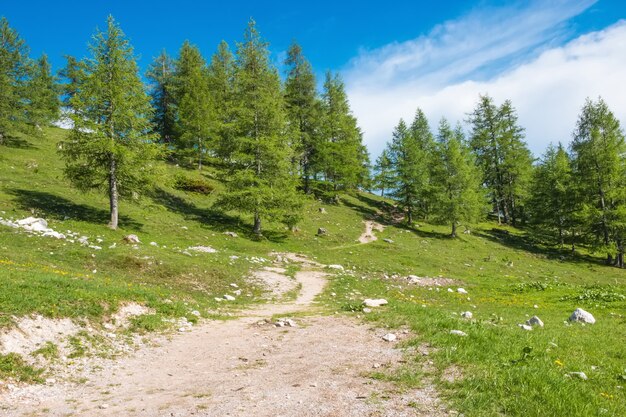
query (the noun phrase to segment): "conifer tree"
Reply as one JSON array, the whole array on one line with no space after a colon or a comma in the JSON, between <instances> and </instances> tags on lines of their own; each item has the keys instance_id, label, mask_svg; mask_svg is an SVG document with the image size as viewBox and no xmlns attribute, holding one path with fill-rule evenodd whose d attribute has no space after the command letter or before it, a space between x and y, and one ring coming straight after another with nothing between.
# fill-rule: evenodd
<instances>
[{"instance_id":1,"label":"conifer tree","mask_svg":"<svg viewBox=\"0 0 626 417\"><path fill-rule=\"evenodd\" d=\"M573 161L573 175L583 206L583 218L586 228L594 238L593 242L597 248L607 253L607 263L614 263L620 267L624 267L624 235L626 231L626 188L623 183L626 176L626 142L619 122L601 97L596 103L588 99L583 107L577 123L571 148ZM616 252L615 259L612 255Z\"/></svg>"},{"instance_id":2,"label":"conifer tree","mask_svg":"<svg viewBox=\"0 0 626 417\"><path fill-rule=\"evenodd\" d=\"M374 186L376 189L381 190L381 197L385 197L385 191L390 191L394 184L394 175L392 162L389 149L384 149L380 156L378 157L374 168L375 172L373 180Z\"/></svg>"},{"instance_id":3,"label":"conifer tree","mask_svg":"<svg viewBox=\"0 0 626 417\"><path fill-rule=\"evenodd\" d=\"M424 156L417 142L410 132L405 122L402 118L394 130L391 142L389 146L389 153L394 172L394 176L393 187L390 194L397 201L400 208L406 211L407 215L407 224L411 225L419 208L420 197L424 184L425 173L423 170L422 160Z\"/></svg>"},{"instance_id":4,"label":"conifer tree","mask_svg":"<svg viewBox=\"0 0 626 417\"><path fill-rule=\"evenodd\" d=\"M571 163L569 156L561 144L556 147L551 144L546 150L534 172L530 195L529 206L533 226L552 235L562 248L565 243L565 238L569 234L571 238L571 244L574 245L574 232L576 224L576 212L578 206L573 179Z\"/></svg>"},{"instance_id":5,"label":"conifer tree","mask_svg":"<svg viewBox=\"0 0 626 417\"><path fill-rule=\"evenodd\" d=\"M214 145L211 141L212 133L212 115L207 66L198 48L186 41L181 48L176 64L176 69L174 77L173 89L176 105L176 123L177 147L182 155L190 154L194 155L197 162L198 169L202 170L202 165L209 149Z\"/></svg>"},{"instance_id":6,"label":"conifer tree","mask_svg":"<svg viewBox=\"0 0 626 417\"><path fill-rule=\"evenodd\" d=\"M347 189L353 189L359 186L366 175L365 168L369 162L362 148L362 133L358 127L356 120L352 114L343 82L337 74L333 75L328 71L324 84L324 91L322 97L323 140L322 151L322 162L325 179L331 182L335 191L340 188Z\"/></svg>"},{"instance_id":7,"label":"conifer tree","mask_svg":"<svg viewBox=\"0 0 626 417\"><path fill-rule=\"evenodd\" d=\"M227 189L218 203L222 207L228 209L236 209L252 215L254 219L253 233L258 234L262 233L262 219L272 219L293 226L299 217L301 201L296 191L297 179L291 172L291 162L292 154L286 135L286 121L283 96L277 70L271 66L266 42L261 38L254 21L250 20L243 43L238 44L237 61L234 83L236 148L231 159L231 173L228 178Z\"/></svg>"},{"instance_id":8,"label":"conifer tree","mask_svg":"<svg viewBox=\"0 0 626 417\"><path fill-rule=\"evenodd\" d=\"M80 82L85 78L84 69L84 63L69 55L66 55L65 58L67 62L65 67L60 70L59 75L62 79L66 80L66 83L60 85L60 88L62 96L62 102L64 106L69 107L71 99L77 94L80 89Z\"/></svg>"},{"instance_id":9,"label":"conifer tree","mask_svg":"<svg viewBox=\"0 0 626 417\"><path fill-rule=\"evenodd\" d=\"M108 194L111 214L110 227L114 229L118 228L118 198L133 196L151 182L151 165L158 152L150 122L151 110L149 98L144 89L130 43L112 17L108 17L106 31L97 31L90 46L91 57L81 63L80 80L75 84L78 88L69 101L71 108L70 116L75 124L66 141L62 142L60 152L66 164L65 174L72 184L81 190L102 189Z\"/></svg>"},{"instance_id":10,"label":"conifer tree","mask_svg":"<svg viewBox=\"0 0 626 417\"><path fill-rule=\"evenodd\" d=\"M427 219L431 209L431 204L433 200L434 185L431 180L431 171L434 166L433 160L435 149L435 142L426 116L419 107L409 128L409 133L417 150L420 155L416 162L419 165L415 169L422 174L413 178L418 182L416 185L418 192L417 198L418 202L419 213L422 218Z\"/></svg>"},{"instance_id":11,"label":"conifer tree","mask_svg":"<svg viewBox=\"0 0 626 417\"><path fill-rule=\"evenodd\" d=\"M37 62L32 66L30 78L28 82L28 96L27 117L29 123L40 128L48 125L52 122L57 120L59 116L60 105L56 77L52 75L49 63L44 53Z\"/></svg>"},{"instance_id":12,"label":"conifer tree","mask_svg":"<svg viewBox=\"0 0 626 417\"><path fill-rule=\"evenodd\" d=\"M451 237L456 237L458 225L472 223L478 220L485 205L480 183L480 173L475 164L472 154L464 143L464 136L460 126L453 131L446 119L442 119L439 126L433 169L433 209L437 221L451 225Z\"/></svg>"},{"instance_id":13,"label":"conifer tree","mask_svg":"<svg viewBox=\"0 0 626 417\"><path fill-rule=\"evenodd\" d=\"M10 27L7 19L1 16L0 21L0 143L2 145L9 132L22 126L25 121L25 83L27 79L29 62L28 55L29 51L24 41L14 29Z\"/></svg>"},{"instance_id":14,"label":"conifer tree","mask_svg":"<svg viewBox=\"0 0 626 417\"><path fill-rule=\"evenodd\" d=\"M218 50L212 57L208 70L208 82L212 105L213 115L213 129L215 133L216 142L213 147L217 156L226 162L230 159L235 149L234 124L234 84L235 62L234 57L227 43L223 41L218 45Z\"/></svg>"},{"instance_id":15,"label":"conifer tree","mask_svg":"<svg viewBox=\"0 0 626 417\"><path fill-rule=\"evenodd\" d=\"M146 76L150 83L150 94L152 106L154 110L153 115L153 123L155 131L160 137L161 142L168 144L172 141L175 134L175 128L176 118L174 104L174 98L172 97L175 66L171 57L163 50L153 61L147 69Z\"/></svg>"},{"instance_id":16,"label":"conifer tree","mask_svg":"<svg viewBox=\"0 0 626 417\"><path fill-rule=\"evenodd\" d=\"M483 175L483 183L488 192L499 221L503 219L505 223L515 224L518 218L523 216L523 200L526 196L532 171L532 158L524 139L523 129L518 125L515 110L508 100L498 108L491 97L481 95L477 106L467 119L472 126L470 144Z\"/></svg>"},{"instance_id":17,"label":"conifer tree","mask_svg":"<svg viewBox=\"0 0 626 417\"><path fill-rule=\"evenodd\" d=\"M321 106L317 97L316 82L311 65L304 56L300 45L293 43L288 50L285 62L287 69L287 78L285 84L285 102L290 129L295 138L294 147L298 157L304 191L308 195L310 191L310 179L314 176L316 166L319 162L320 156L320 136Z\"/></svg>"}]
</instances>

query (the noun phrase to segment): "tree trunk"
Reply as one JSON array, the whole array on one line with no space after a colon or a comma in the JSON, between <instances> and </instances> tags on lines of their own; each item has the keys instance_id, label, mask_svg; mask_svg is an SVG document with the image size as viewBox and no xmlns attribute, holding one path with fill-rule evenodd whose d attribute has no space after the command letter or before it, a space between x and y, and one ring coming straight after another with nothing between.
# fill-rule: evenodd
<instances>
[{"instance_id":1,"label":"tree trunk","mask_svg":"<svg viewBox=\"0 0 626 417\"><path fill-rule=\"evenodd\" d=\"M563 230L560 226L559 228L559 238L560 248L562 249L564 246L564 241Z\"/></svg>"},{"instance_id":2,"label":"tree trunk","mask_svg":"<svg viewBox=\"0 0 626 417\"><path fill-rule=\"evenodd\" d=\"M254 222L253 233L257 235L260 235L261 233L261 221L260 217L258 213L255 213L254 218Z\"/></svg>"},{"instance_id":3,"label":"tree trunk","mask_svg":"<svg viewBox=\"0 0 626 417\"><path fill-rule=\"evenodd\" d=\"M111 218L109 226L111 229L116 230L118 227L118 195L116 171L117 167L115 158L113 155L110 162L109 181L110 212Z\"/></svg>"},{"instance_id":4,"label":"tree trunk","mask_svg":"<svg viewBox=\"0 0 626 417\"><path fill-rule=\"evenodd\" d=\"M453 238L457 237L457 233L456 232L457 226L456 221L454 221L452 222L452 226L451 237Z\"/></svg>"},{"instance_id":5,"label":"tree trunk","mask_svg":"<svg viewBox=\"0 0 626 417\"><path fill-rule=\"evenodd\" d=\"M412 225L412 210L410 205L408 206L407 217L407 223L408 225Z\"/></svg>"}]
</instances>

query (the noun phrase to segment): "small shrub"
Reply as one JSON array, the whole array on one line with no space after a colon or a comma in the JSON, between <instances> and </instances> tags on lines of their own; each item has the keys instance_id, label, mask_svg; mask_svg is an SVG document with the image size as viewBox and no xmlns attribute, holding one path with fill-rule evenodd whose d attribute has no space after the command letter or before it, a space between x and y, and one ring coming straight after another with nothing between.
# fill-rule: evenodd
<instances>
[{"instance_id":1,"label":"small shrub","mask_svg":"<svg viewBox=\"0 0 626 417\"><path fill-rule=\"evenodd\" d=\"M193 178L182 175L178 175L175 179L175 188L184 191L197 193L205 195L211 194L214 190L214 186L208 181L202 178L197 177Z\"/></svg>"},{"instance_id":2,"label":"small shrub","mask_svg":"<svg viewBox=\"0 0 626 417\"><path fill-rule=\"evenodd\" d=\"M570 295L561 297L560 301L593 302L603 302L607 303L621 301L626 301L626 295L616 292L614 287L610 286L600 287L595 286L585 288L582 292L577 295Z\"/></svg>"},{"instance_id":3,"label":"small shrub","mask_svg":"<svg viewBox=\"0 0 626 417\"><path fill-rule=\"evenodd\" d=\"M31 383L37 383L42 382L41 374L43 373L43 369L37 369L27 364L20 355L14 353L10 353L6 355L0 355L0 380L11 378L20 382Z\"/></svg>"}]
</instances>

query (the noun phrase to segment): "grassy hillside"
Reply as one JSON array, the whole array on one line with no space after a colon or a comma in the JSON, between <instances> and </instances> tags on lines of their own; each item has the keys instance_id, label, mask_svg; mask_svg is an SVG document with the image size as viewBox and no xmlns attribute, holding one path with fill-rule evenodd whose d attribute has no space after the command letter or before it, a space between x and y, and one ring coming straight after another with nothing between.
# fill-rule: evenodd
<instances>
[{"instance_id":1,"label":"grassy hillside","mask_svg":"<svg viewBox=\"0 0 626 417\"><path fill-rule=\"evenodd\" d=\"M47 219L52 229L87 236L91 244L103 247L99 250L65 240L37 237L0 225L0 327L10 326L14 317L36 312L51 317L86 317L97 323L124 302L134 300L155 308L155 317L136 321L137 330L155 328L162 317L186 317L193 322L196 309L206 316L215 316L260 300L261 290L245 278L272 251L298 251L325 263L342 264L348 272L334 277L323 298L328 310L363 316L361 303L366 297L386 298L390 304L364 316L382 326L411 328L415 334L409 345L432 344L430 356L417 355L396 373L375 373L372 377L396 380L400 387L419 383L427 376L434 378L451 404L467 416L499 415L528 416L626 416L626 317L626 283L624 271L605 266L589 254L572 258L568 254L533 245L522 231L484 224L457 239L447 238L448 228L425 224L410 229L391 223L385 211L388 204L371 194L345 195L339 205L330 205L308 199L300 232L293 233L278 225L269 225L263 241L251 240L249 218L233 213L224 213L212 205L221 186L210 170L200 172L164 165L156 191L138 201L121 203L121 230L109 231L106 196L97 194L82 194L69 188L62 176L62 165L56 154L56 144L66 132L50 128L43 139L26 137L0 149L0 217L18 219L33 215ZM362 246L356 242L366 218L376 218L387 227L376 242ZM591 312L597 320L596 325L571 325L565 321L577 306ZM176 187L193 179L215 190L209 194L186 192ZM231 304L214 300L229 292L231 282L240 285L244 294ZM537 314L546 325L528 332L517 326ZM438 283L409 284L407 275L449 279ZM186 248L199 245L211 246L219 252L210 254L186 252ZM131 232L143 241L136 248L121 239ZM16 369L14 358L0 360L0 379L4 369ZM433 361L433 375L423 375L423 361ZM589 380L564 376L570 372L584 372ZM328 229L328 236L316 237L318 226ZM452 329L465 331L467 338L448 334ZM459 316L464 310L474 313L470 321ZM238 239L225 235L226 230L239 233ZM468 294L457 293L458 286L467 290ZM323 205L328 213L318 212Z\"/></svg>"}]
</instances>

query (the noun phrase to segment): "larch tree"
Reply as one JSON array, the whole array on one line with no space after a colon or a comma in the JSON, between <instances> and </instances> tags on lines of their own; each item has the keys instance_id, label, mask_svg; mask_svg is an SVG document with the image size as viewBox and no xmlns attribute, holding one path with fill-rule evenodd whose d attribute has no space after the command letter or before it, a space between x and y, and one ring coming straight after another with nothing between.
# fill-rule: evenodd
<instances>
[{"instance_id":1,"label":"larch tree","mask_svg":"<svg viewBox=\"0 0 626 417\"><path fill-rule=\"evenodd\" d=\"M209 93L211 98L213 113L213 129L216 141L213 146L216 154L222 161L229 161L235 149L235 145L234 118L235 114L234 107L234 87L235 59L227 43L223 41L219 44L217 52L212 57L208 69L208 77Z\"/></svg>"},{"instance_id":2,"label":"larch tree","mask_svg":"<svg viewBox=\"0 0 626 417\"><path fill-rule=\"evenodd\" d=\"M198 169L202 169L203 162L208 152L212 147L211 139L213 135L212 126L213 113L209 89L208 74L206 63L198 48L186 41L181 48L176 64L173 86L173 90L176 106L176 145L182 155L194 155Z\"/></svg>"},{"instance_id":3,"label":"larch tree","mask_svg":"<svg viewBox=\"0 0 626 417\"><path fill-rule=\"evenodd\" d=\"M14 29L10 27L7 18L1 17L0 22L0 144L3 144L10 132L21 127L26 120L25 115L26 108L25 88L29 67L28 48L24 41Z\"/></svg>"},{"instance_id":4,"label":"larch tree","mask_svg":"<svg viewBox=\"0 0 626 417\"><path fill-rule=\"evenodd\" d=\"M498 108L491 97L481 95L477 106L469 116L468 121L472 127L470 138L470 145L476 157L476 161L482 172L484 185L487 189L495 212L498 217L498 221L514 224L522 212L521 207L529 186L532 169L532 158L524 139L523 129L518 125L515 110L508 100Z\"/></svg>"},{"instance_id":5,"label":"larch tree","mask_svg":"<svg viewBox=\"0 0 626 417\"><path fill-rule=\"evenodd\" d=\"M550 144L534 171L529 200L529 209L531 217L531 224L543 233L555 239L562 248L565 243L568 234L573 248L575 243L576 212L579 206L573 179L572 164L569 156L561 144L557 146Z\"/></svg>"},{"instance_id":6,"label":"larch tree","mask_svg":"<svg viewBox=\"0 0 626 417\"><path fill-rule=\"evenodd\" d=\"M392 135L392 140L389 145L389 154L393 169L393 185L389 194L398 202L398 206L406 212L407 224L411 225L419 208L420 196L423 189L425 173L423 170L422 160L424 155L415 139L411 134L405 122L401 119L395 128Z\"/></svg>"},{"instance_id":7,"label":"larch tree","mask_svg":"<svg viewBox=\"0 0 626 417\"><path fill-rule=\"evenodd\" d=\"M130 42L110 15L105 31L97 31L90 46L91 57L81 63L80 80L75 83L76 91L69 101L70 113L74 126L67 139L61 143L60 152L65 162L65 175L79 190L104 189L108 195L110 210L110 227L116 230L118 226L119 198L134 196L150 183L154 159L158 156L159 148L154 143L155 137L152 133L150 100L144 89Z\"/></svg>"},{"instance_id":8,"label":"larch tree","mask_svg":"<svg viewBox=\"0 0 626 417\"><path fill-rule=\"evenodd\" d=\"M459 125L454 131L446 120L442 119L439 126L436 146L434 153L432 174L433 192L433 209L436 220L441 223L451 224L451 237L457 237L457 227L462 224L471 224L479 219L485 206L484 197L481 186L481 175L475 164L473 156L469 148L465 145L463 132Z\"/></svg>"},{"instance_id":9,"label":"larch tree","mask_svg":"<svg viewBox=\"0 0 626 417\"><path fill-rule=\"evenodd\" d=\"M285 82L285 101L290 131L294 138L293 145L297 156L305 194L310 194L310 180L314 176L320 157L321 131L320 127L321 117L321 107L317 95L315 75L310 64L303 55L301 46L294 42L288 50L285 62L287 69L287 78Z\"/></svg>"},{"instance_id":10,"label":"larch tree","mask_svg":"<svg viewBox=\"0 0 626 417\"><path fill-rule=\"evenodd\" d=\"M28 96L27 116L28 122L32 125L40 128L48 125L59 118L60 106L59 95L58 97L59 90L56 78L51 72L51 68L46 55L44 53L32 66L30 79L27 84Z\"/></svg>"},{"instance_id":11,"label":"larch tree","mask_svg":"<svg viewBox=\"0 0 626 417\"><path fill-rule=\"evenodd\" d=\"M605 251L608 265L614 263L620 267L624 267L624 234L626 230L626 188L623 183L626 176L626 144L623 131L618 120L611 111L605 101L600 98L596 103L588 99L583 107L574 132L571 147L573 163L573 175L583 206L583 216L585 227L594 238L593 242L598 250Z\"/></svg>"},{"instance_id":12,"label":"larch tree","mask_svg":"<svg viewBox=\"0 0 626 417\"><path fill-rule=\"evenodd\" d=\"M377 159L374 168L375 173L373 179L374 188L381 191L381 197L385 197L385 191L389 192L393 188L394 182L394 174L392 161L390 155L390 149L384 149Z\"/></svg>"},{"instance_id":13,"label":"larch tree","mask_svg":"<svg viewBox=\"0 0 626 417\"><path fill-rule=\"evenodd\" d=\"M255 23L252 19L245 33L244 41L238 45L236 67L234 82L236 147L231 160L231 167L227 180L227 190L216 204L226 209L234 209L253 215L253 233L260 235L262 231L262 220L267 219L281 222L292 227L300 217L301 201L296 189L297 185L297 177L292 171L292 151L288 144L284 103L279 76L276 69L271 66L269 56L268 45L260 36Z\"/></svg>"},{"instance_id":14,"label":"larch tree","mask_svg":"<svg viewBox=\"0 0 626 417\"><path fill-rule=\"evenodd\" d=\"M175 66L173 59L163 50L153 61L149 66L146 72L146 77L149 81L151 102L154 110L153 115L153 123L155 131L159 136L161 143L170 144L174 138L175 132L176 117L175 112L174 99L172 95Z\"/></svg>"},{"instance_id":15,"label":"larch tree","mask_svg":"<svg viewBox=\"0 0 626 417\"><path fill-rule=\"evenodd\" d=\"M435 148L435 142L426 116L422 110L418 108L409 129L409 135L411 136L412 142L420 156L416 161L417 166L415 171L421 174L414 177L418 191L417 199L418 201L418 213L423 219L427 219L432 209L433 193L434 192L431 171L434 165L433 160Z\"/></svg>"},{"instance_id":16,"label":"larch tree","mask_svg":"<svg viewBox=\"0 0 626 417\"><path fill-rule=\"evenodd\" d=\"M352 115L344 84L339 75L333 75L328 71L324 82L322 98L322 146L322 163L325 179L331 183L334 190L345 189L349 190L358 187L366 176L365 170L369 162L367 153L363 152L362 133L357 124L356 118Z\"/></svg>"},{"instance_id":17,"label":"larch tree","mask_svg":"<svg viewBox=\"0 0 626 417\"><path fill-rule=\"evenodd\" d=\"M66 62L66 66L59 71L59 77L66 82L60 84L60 91L62 98L62 102L63 106L68 107L70 106L71 99L77 94L80 89L80 82L85 79L84 68L84 62L78 60L74 57L70 55L65 55Z\"/></svg>"}]
</instances>

